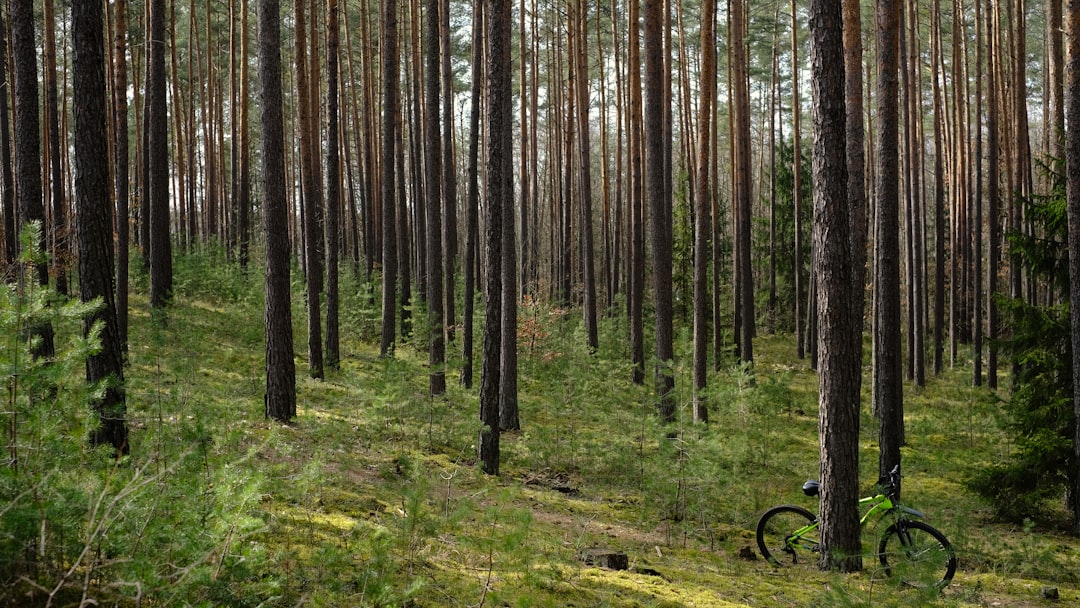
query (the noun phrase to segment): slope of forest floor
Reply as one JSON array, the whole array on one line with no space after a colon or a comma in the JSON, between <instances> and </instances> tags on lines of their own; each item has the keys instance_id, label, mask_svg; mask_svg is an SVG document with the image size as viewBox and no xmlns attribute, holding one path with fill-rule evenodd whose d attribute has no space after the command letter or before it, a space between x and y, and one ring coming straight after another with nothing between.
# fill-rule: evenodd
<instances>
[{"instance_id":1,"label":"slope of forest floor","mask_svg":"<svg viewBox=\"0 0 1080 608\"><path fill-rule=\"evenodd\" d=\"M659 426L648 388L631 384L622 320L604 320L600 351L590 356L576 314L532 304L521 310L520 432L503 436L501 476L485 477L474 460L479 427L477 393L459 386L460 359L448 362L446 398L429 398L425 322L413 322L417 334L390 359L378 358L378 310L366 287L350 281L342 310L343 362L324 381L308 379L302 294L294 297L298 380L298 418L288 426L264 419L261 285L236 277L212 285L213 269L194 267L181 274L166 326L151 325L144 294L134 293L127 400L133 422L132 463L194 462L174 467L153 498L132 505L147 521L181 511L199 512L148 551L145 540L132 559L172 572L157 590L147 590L144 605L303 606L1005 606L1069 605L1080 600L1080 541L1063 533L1064 513L1020 526L994 522L991 509L964 486L968 476L1011 449L998 421L999 397L969 385L970 368L961 365L919 390L905 384L907 445L903 450L906 500L953 540L960 563L955 580L938 598L892 587L867 557L861 574L774 570L757 556L752 533L759 515L772 504L791 503L817 508L798 488L818 471L816 378L807 361L796 359L791 335L761 335L755 342L755 368L726 365L708 379L709 425L692 425L686 329L677 358L678 423ZM864 405L860 459L864 493L877 477L876 424ZM626 552L629 569L611 571L582 564L580 552L599 547ZM122 581L103 581L116 599L135 595ZM214 538L198 553L183 544L200 535ZM1043 598L1053 587L1058 602Z\"/></svg>"}]
</instances>

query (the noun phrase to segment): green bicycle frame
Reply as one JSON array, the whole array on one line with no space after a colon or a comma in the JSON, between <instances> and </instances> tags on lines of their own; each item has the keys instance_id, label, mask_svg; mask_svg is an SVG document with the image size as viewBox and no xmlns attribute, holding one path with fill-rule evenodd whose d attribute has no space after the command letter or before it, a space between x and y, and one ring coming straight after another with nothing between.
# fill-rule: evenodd
<instances>
[{"instance_id":1,"label":"green bicycle frame","mask_svg":"<svg viewBox=\"0 0 1080 608\"><path fill-rule=\"evenodd\" d=\"M860 519L860 528L865 528L868 522L892 511L897 510L920 519L925 519L925 514L917 510L902 506L897 506L885 493L859 499L860 508L871 503L871 507ZM803 541L803 536L819 527L821 521L815 520L814 522L796 530L788 538L788 542L793 543ZM810 544L817 545L817 541L811 541Z\"/></svg>"}]
</instances>

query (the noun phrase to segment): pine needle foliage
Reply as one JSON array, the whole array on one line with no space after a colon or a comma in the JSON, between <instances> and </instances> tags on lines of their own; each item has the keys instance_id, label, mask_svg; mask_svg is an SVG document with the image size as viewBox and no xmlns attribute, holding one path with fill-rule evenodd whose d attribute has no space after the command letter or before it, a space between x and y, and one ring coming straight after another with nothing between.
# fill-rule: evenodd
<instances>
[{"instance_id":1,"label":"pine needle foliage","mask_svg":"<svg viewBox=\"0 0 1080 608\"><path fill-rule=\"evenodd\" d=\"M1067 222L1064 175L1043 163L1042 168L1051 176L1054 187L1049 195L1035 196L1025 201L1025 214L1038 229L1025 233L1009 233L1008 238L1015 263L1022 264L1051 287L1058 305L1036 305L1024 298L997 298L1009 327L1001 346L1013 358L1015 374L1013 390L1002 411L1004 426L1015 446L1013 453L1006 459L982 470L971 479L971 488L991 500L999 517L1016 522L1047 516L1051 501L1062 497L1070 482L1068 471L1073 469L1074 454L1072 440L1076 423L1072 403L1073 381L1071 369L1072 356L1068 294L1069 281L1067 239Z\"/></svg>"}]
</instances>

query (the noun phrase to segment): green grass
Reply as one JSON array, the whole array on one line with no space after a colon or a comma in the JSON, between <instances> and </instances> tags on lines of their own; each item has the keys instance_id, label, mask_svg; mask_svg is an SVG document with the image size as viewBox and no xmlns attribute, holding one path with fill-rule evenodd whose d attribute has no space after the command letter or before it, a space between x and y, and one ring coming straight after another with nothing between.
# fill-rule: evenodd
<instances>
[{"instance_id":1,"label":"green grass","mask_svg":"<svg viewBox=\"0 0 1080 608\"><path fill-rule=\"evenodd\" d=\"M380 360L372 330L378 317L363 285L344 280L342 367L322 381L307 379L302 294L294 296L298 379L298 419L288 426L264 420L262 401L264 375L260 274L207 281L208 265L196 258L178 267L178 290L166 327L151 326L145 293L134 291L127 401L132 422L132 455L122 467L162 472L160 481L127 499L115 525L130 521L147 532L119 539L113 549L126 565L92 561L90 583L70 586L104 602L136 606L136 576L145 571L142 605L268 606L904 606L927 603L944 606L1043 606L1042 587L1058 587L1062 606L1080 599L1080 542L1059 532L1054 519L1020 527L994 523L991 508L965 488L966 478L1010 449L996 419L998 400L984 389L969 388L970 368L951 369L919 391L905 385L908 445L903 449L906 501L923 511L955 544L961 562L955 580L938 599L922 597L879 579L869 556L862 574L784 572L739 555L751 549L756 518L772 504L791 503L817 508L798 488L818 471L816 378L805 360L795 359L792 336L760 336L753 378L734 366L709 376L710 425L690 424L690 373L685 356L677 365L678 423L671 429L658 426L649 390L630 383L623 321L604 320L599 354L588 355L576 314L535 306L524 309L519 387L523 431L503 437L501 477L486 477L475 463L479 427L477 392L459 387L457 354L448 364L446 398L427 396L427 355L411 343L398 346L396 359ZM631 570L615 572L584 566L576 557L582 549L601 546L627 552ZM868 411L862 417L861 474L866 492L877 477L876 424ZM0 605L21 605L16 596L0 590Z\"/></svg>"}]
</instances>

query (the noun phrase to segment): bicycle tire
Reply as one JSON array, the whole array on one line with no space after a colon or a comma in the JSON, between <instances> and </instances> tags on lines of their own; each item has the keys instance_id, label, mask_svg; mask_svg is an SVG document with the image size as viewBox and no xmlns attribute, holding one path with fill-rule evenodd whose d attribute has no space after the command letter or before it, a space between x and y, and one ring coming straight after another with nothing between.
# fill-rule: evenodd
<instances>
[{"instance_id":1,"label":"bicycle tire","mask_svg":"<svg viewBox=\"0 0 1080 608\"><path fill-rule=\"evenodd\" d=\"M887 576L897 581L901 585L924 589L932 588L940 590L947 586L954 576L957 566L957 559L951 544L941 532L925 522L904 520L891 525L881 538L878 549L879 560Z\"/></svg>"},{"instance_id":2,"label":"bicycle tire","mask_svg":"<svg viewBox=\"0 0 1080 608\"><path fill-rule=\"evenodd\" d=\"M759 550L766 561L777 567L790 567L794 566L807 567L816 566L820 536L816 528L809 534L803 535L793 543L791 537L792 533L817 521L816 516L806 509L796 505L781 505L769 509L759 519L756 530L756 539Z\"/></svg>"}]
</instances>

